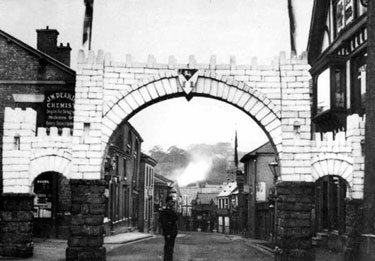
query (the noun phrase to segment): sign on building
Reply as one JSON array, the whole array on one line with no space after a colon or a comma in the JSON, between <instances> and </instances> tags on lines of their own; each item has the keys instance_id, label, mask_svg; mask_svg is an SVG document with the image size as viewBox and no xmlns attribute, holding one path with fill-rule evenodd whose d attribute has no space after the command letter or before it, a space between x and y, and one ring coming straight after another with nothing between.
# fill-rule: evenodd
<instances>
[{"instance_id":1,"label":"sign on building","mask_svg":"<svg viewBox=\"0 0 375 261\"><path fill-rule=\"evenodd\" d=\"M73 128L74 106L75 96L74 92L64 91L55 91L53 92L45 92L45 100L44 104L45 108L45 127L69 128Z\"/></svg>"}]
</instances>

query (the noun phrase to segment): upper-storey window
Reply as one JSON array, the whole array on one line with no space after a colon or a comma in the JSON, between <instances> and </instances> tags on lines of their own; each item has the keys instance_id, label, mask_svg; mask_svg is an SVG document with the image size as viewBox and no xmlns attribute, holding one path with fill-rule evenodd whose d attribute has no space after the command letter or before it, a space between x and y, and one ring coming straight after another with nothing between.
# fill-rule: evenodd
<instances>
[{"instance_id":1,"label":"upper-storey window","mask_svg":"<svg viewBox=\"0 0 375 261\"><path fill-rule=\"evenodd\" d=\"M328 68L318 75L317 80L317 114L318 114L331 109L341 109L345 108L345 67L336 65Z\"/></svg>"},{"instance_id":2,"label":"upper-storey window","mask_svg":"<svg viewBox=\"0 0 375 261\"><path fill-rule=\"evenodd\" d=\"M364 14L367 10L366 4L367 0L333 0L332 2L333 16L333 25L334 31L336 36L348 25L355 19L359 17Z\"/></svg>"},{"instance_id":3,"label":"upper-storey window","mask_svg":"<svg viewBox=\"0 0 375 261\"><path fill-rule=\"evenodd\" d=\"M354 0L337 0L339 1L335 1L333 5L334 19L336 35L347 25L352 21L353 21L355 13L354 10Z\"/></svg>"},{"instance_id":4,"label":"upper-storey window","mask_svg":"<svg viewBox=\"0 0 375 261\"><path fill-rule=\"evenodd\" d=\"M357 113L361 115L365 113L366 91L366 63L367 53L361 53L353 59L352 66L352 78L351 101L351 113Z\"/></svg>"},{"instance_id":5,"label":"upper-storey window","mask_svg":"<svg viewBox=\"0 0 375 261\"><path fill-rule=\"evenodd\" d=\"M330 109L330 71L331 70L327 69L324 71L318 76L317 81L317 113L321 113L322 112Z\"/></svg>"},{"instance_id":6,"label":"upper-storey window","mask_svg":"<svg viewBox=\"0 0 375 261\"><path fill-rule=\"evenodd\" d=\"M132 143L133 139L132 138L132 134L130 130L128 131L127 140L127 146L126 150L127 148L127 153L130 154L131 154L132 148Z\"/></svg>"}]
</instances>

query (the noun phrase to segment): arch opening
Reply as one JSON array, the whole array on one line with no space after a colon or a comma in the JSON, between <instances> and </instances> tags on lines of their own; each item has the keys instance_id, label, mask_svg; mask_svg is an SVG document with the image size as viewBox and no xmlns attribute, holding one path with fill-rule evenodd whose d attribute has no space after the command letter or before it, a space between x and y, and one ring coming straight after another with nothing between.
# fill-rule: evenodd
<instances>
[{"instance_id":1,"label":"arch opening","mask_svg":"<svg viewBox=\"0 0 375 261\"><path fill-rule=\"evenodd\" d=\"M279 110L277 106L263 94L239 82L231 80L229 83L225 81L214 78L201 75L197 80L195 88L188 94L190 98L195 97L201 97L214 99L231 105L239 109L250 117L264 132L274 148L277 156L281 148L281 121L279 115ZM126 122L140 111L154 104L170 99L180 97L187 97L187 94L179 87L179 83L177 77L163 77L141 86L128 93L122 95L120 98L118 95L105 112L103 116L103 131L105 135L103 139L104 151L104 156L108 151L109 143L116 128L124 122ZM159 85L163 86L164 93L161 93Z\"/></svg>"},{"instance_id":2,"label":"arch opening","mask_svg":"<svg viewBox=\"0 0 375 261\"><path fill-rule=\"evenodd\" d=\"M52 171L44 172L35 177L32 183L32 191L35 195L34 200L34 207L33 211L34 217L33 234L38 237L49 238L49 237L66 239L69 236L70 214L72 204L71 201L71 193L69 181L65 176L60 173Z\"/></svg>"}]
</instances>

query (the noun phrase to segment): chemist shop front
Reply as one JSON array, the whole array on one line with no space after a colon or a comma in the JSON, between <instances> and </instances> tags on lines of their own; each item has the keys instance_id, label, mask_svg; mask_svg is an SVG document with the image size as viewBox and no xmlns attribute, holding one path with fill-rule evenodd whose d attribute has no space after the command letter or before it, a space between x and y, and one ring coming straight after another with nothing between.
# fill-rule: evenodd
<instances>
[{"instance_id":1,"label":"chemist shop front","mask_svg":"<svg viewBox=\"0 0 375 261\"><path fill-rule=\"evenodd\" d=\"M70 215L71 197L69 182L69 180L59 173L53 172L45 172L36 177L33 183L33 191L35 196L34 201L34 224L33 228L34 232L34 236L48 238L67 238L69 234Z\"/></svg>"}]
</instances>

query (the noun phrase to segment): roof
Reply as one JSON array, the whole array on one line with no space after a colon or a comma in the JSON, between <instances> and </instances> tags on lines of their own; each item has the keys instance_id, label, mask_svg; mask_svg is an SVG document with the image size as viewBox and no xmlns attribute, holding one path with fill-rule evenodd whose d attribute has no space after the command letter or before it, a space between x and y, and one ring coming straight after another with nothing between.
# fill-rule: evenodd
<instances>
[{"instance_id":1,"label":"roof","mask_svg":"<svg viewBox=\"0 0 375 261\"><path fill-rule=\"evenodd\" d=\"M150 165L154 166L153 167L157 165L158 162L150 156L142 152L141 155L141 161L142 161L149 164Z\"/></svg>"},{"instance_id":2,"label":"roof","mask_svg":"<svg viewBox=\"0 0 375 261\"><path fill-rule=\"evenodd\" d=\"M218 194L216 193L200 193L198 192L196 197L197 201L198 199L200 200L200 204L210 204L211 201L216 201L216 198Z\"/></svg>"},{"instance_id":3,"label":"roof","mask_svg":"<svg viewBox=\"0 0 375 261\"><path fill-rule=\"evenodd\" d=\"M16 38L1 30L0 31L0 36L4 38L9 42L12 42L28 52L39 58L43 58L48 62L58 68L73 76L77 75L76 74L75 71L70 68L70 67L50 56L30 46Z\"/></svg>"},{"instance_id":4,"label":"roof","mask_svg":"<svg viewBox=\"0 0 375 261\"><path fill-rule=\"evenodd\" d=\"M180 189L181 195L185 195L191 197L191 198L196 197L197 193L203 193L207 194L208 193L219 194L222 190L224 186L224 185L220 184L222 185L206 185L206 187L188 186L190 187L180 187Z\"/></svg>"},{"instance_id":5,"label":"roof","mask_svg":"<svg viewBox=\"0 0 375 261\"><path fill-rule=\"evenodd\" d=\"M250 152L243 156L240 160L240 162L245 163L250 159L256 157L260 154L275 154L274 148L270 142L268 142L264 144Z\"/></svg>"},{"instance_id":6,"label":"roof","mask_svg":"<svg viewBox=\"0 0 375 261\"><path fill-rule=\"evenodd\" d=\"M308 51L308 60L310 64L314 60L318 57L321 51L324 33L324 29L326 24L326 20L329 8L329 0L318 0L320 1L315 0L313 6L309 35L308 40L307 53Z\"/></svg>"},{"instance_id":7,"label":"roof","mask_svg":"<svg viewBox=\"0 0 375 261\"><path fill-rule=\"evenodd\" d=\"M160 185L171 186L173 182L173 181L163 176L156 173L154 175L154 184Z\"/></svg>"},{"instance_id":8,"label":"roof","mask_svg":"<svg viewBox=\"0 0 375 261\"><path fill-rule=\"evenodd\" d=\"M218 197L226 197L232 194L237 194L238 193L237 186L237 182L235 181L233 182L231 182L226 185L223 189L217 196ZM237 189L237 193L236 192Z\"/></svg>"}]
</instances>

